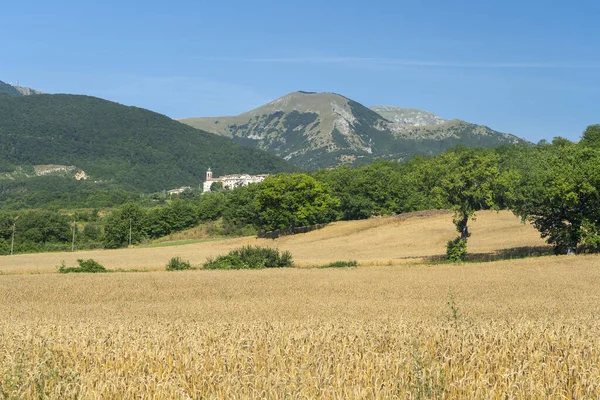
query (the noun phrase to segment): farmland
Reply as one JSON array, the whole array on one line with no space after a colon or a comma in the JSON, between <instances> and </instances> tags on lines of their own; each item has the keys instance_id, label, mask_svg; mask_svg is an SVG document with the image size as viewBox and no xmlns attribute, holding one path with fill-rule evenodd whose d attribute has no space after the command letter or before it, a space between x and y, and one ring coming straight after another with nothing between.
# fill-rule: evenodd
<instances>
[{"instance_id":1,"label":"farmland","mask_svg":"<svg viewBox=\"0 0 600 400\"><path fill-rule=\"evenodd\" d=\"M93 258L110 269L162 270L171 257L178 256L191 261L192 265L200 266L206 259L247 244L277 247L292 252L295 260L300 267L313 266L337 260L355 259L363 265L400 264L417 261L424 257L444 254L447 241L456 235L451 213L446 211L429 212L395 216L356 221L343 221L332 223L325 229L301 235L283 237L277 240L248 237L207 241L181 246L88 251L60 253L26 254L0 258L0 273L53 273L62 260L71 266L79 258ZM469 250L474 253L487 253L503 249L527 246L541 246L545 244L533 227L521 224L518 218L508 211L499 212L483 211L472 224L472 237L469 241Z\"/></svg>"},{"instance_id":2,"label":"farmland","mask_svg":"<svg viewBox=\"0 0 600 400\"><path fill-rule=\"evenodd\" d=\"M0 394L8 398L95 398L468 398L597 398L600 394L600 259L596 256L559 256L460 264L429 264L422 258L443 254L446 241L456 235L448 212L337 223L316 232L270 241L242 238L167 247L0 257ZM160 271L171 256L179 255L197 265L209 257L246 243L271 245L291 251L302 268L249 271ZM509 248L544 245L536 231L507 213L481 212L472 226L471 253L489 253ZM94 258L109 268L148 269L146 273L58 275L53 269L63 258L69 264L76 258ZM340 259L357 259L358 268L318 269L308 267Z\"/></svg>"}]
</instances>

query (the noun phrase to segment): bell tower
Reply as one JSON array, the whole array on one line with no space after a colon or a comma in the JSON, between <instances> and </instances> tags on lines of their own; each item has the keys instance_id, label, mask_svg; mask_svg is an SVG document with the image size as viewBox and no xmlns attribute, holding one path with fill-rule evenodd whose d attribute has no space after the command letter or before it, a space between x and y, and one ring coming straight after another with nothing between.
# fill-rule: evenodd
<instances>
[{"instance_id":1,"label":"bell tower","mask_svg":"<svg viewBox=\"0 0 600 400\"><path fill-rule=\"evenodd\" d=\"M212 172L211 168L208 168L207 172L206 173L206 181L212 180Z\"/></svg>"}]
</instances>

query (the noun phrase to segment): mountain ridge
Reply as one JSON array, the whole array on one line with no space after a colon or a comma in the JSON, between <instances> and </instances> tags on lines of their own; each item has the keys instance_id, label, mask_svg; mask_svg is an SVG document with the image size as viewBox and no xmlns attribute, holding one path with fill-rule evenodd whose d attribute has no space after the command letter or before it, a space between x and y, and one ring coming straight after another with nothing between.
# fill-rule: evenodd
<instances>
[{"instance_id":1,"label":"mountain ridge","mask_svg":"<svg viewBox=\"0 0 600 400\"><path fill-rule=\"evenodd\" d=\"M236 116L231 116L178 119L183 123L215 134L229 137L239 142L257 147L290 161L303 168L314 169L334 166L345 163L363 163L379 158L403 160L416 154L433 155L450 146L460 144L482 146L494 146L506 143L525 143L526 141L513 135L498 132L488 127L459 120L447 120L427 111L389 106L377 106L370 108L339 94L327 92L322 93L297 91L287 94L264 105Z\"/></svg>"}]
</instances>

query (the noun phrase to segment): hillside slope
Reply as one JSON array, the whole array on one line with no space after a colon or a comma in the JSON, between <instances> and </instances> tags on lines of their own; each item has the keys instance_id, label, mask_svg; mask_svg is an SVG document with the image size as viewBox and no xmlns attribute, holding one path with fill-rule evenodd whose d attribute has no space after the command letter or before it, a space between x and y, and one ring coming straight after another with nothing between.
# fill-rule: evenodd
<instances>
[{"instance_id":1,"label":"hillside slope","mask_svg":"<svg viewBox=\"0 0 600 400\"><path fill-rule=\"evenodd\" d=\"M0 97L17 97L22 96L22 93L13 86L2 81L0 81Z\"/></svg>"},{"instance_id":2,"label":"hillside slope","mask_svg":"<svg viewBox=\"0 0 600 400\"><path fill-rule=\"evenodd\" d=\"M85 172L88 181L110 182L124 189L151 192L187 185L196 187L203 179L205 170L211 166L216 175L228 173L269 173L294 170L286 162L257 149L239 145L226 138L199 131L162 115L136 107L129 107L94 97L74 95L38 95L20 97L6 96L0 99L0 173L9 173L24 166L29 169L36 165L54 165Z\"/></svg>"},{"instance_id":3,"label":"hillside slope","mask_svg":"<svg viewBox=\"0 0 600 400\"><path fill-rule=\"evenodd\" d=\"M370 109L346 97L332 93L293 92L263 106L237 116L209 118L187 118L180 121L196 128L231 138L239 142L252 145L283 158L303 168L312 169L335 166L344 163L363 163L379 158L402 160L417 154L434 155L453 145L460 144L471 146L494 146L504 143L526 142L515 136L498 132L486 127L457 120L448 121L425 111L384 106Z\"/></svg>"},{"instance_id":4,"label":"hillside slope","mask_svg":"<svg viewBox=\"0 0 600 400\"><path fill-rule=\"evenodd\" d=\"M0 81L0 97L5 96L17 97L33 95L42 94L42 92L26 87L20 86L16 86Z\"/></svg>"}]
</instances>

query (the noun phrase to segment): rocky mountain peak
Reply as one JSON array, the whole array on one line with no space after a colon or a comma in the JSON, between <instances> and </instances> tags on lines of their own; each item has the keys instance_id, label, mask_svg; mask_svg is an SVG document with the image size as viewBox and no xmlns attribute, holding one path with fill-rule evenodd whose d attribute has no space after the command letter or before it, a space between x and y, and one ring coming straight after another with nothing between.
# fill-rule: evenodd
<instances>
[{"instance_id":1,"label":"rocky mountain peak","mask_svg":"<svg viewBox=\"0 0 600 400\"><path fill-rule=\"evenodd\" d=\"M231 138L241 143L252 145L290 161L303 168L312 169L335 166L344 163L363 163L376 158L402 160L417 154L433 155L449 146L460 144L475 146L493 146L504 143L514 143L523 141L513 136L494 131L486 127L459 121L447 120L429 112L415 109L386 106L368 108L357 102L335 93L299 92L290 93L253 110L236 116L211 118L188 118L181 121L194 127Z\"/></svg>"},{"instance_id":2,"label":"rocky mountain peak","mask_svg":"<svg viewBox=\"0 0 600 400\"><path fill-rule=\"evenodd\" d=\"M388 120L393 123L395 130L401 131L413 127L438 125L448 121L430 112L412 108L405 108L389 106L375 106L369 108L381 115Z\"/></svg>"}]
</instances>

